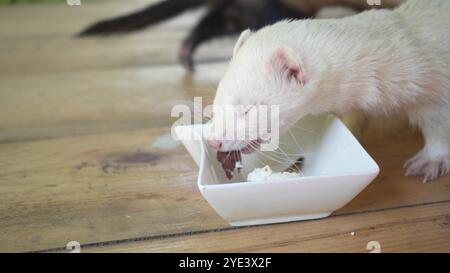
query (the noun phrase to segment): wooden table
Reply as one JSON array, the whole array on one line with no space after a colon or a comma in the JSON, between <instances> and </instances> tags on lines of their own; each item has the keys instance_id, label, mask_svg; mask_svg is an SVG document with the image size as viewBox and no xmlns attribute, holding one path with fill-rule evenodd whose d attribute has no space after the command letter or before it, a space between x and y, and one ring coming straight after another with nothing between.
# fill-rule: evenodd
<instances>
[{"instance_id":1,"label":"wooden table","mask_svg":"<svg viewBox=\"0 0 450 273\"><path fill-rule=\"evenodd\" d=\"M141 7L150 1L83 1L81 7L70 7L63 4L23 5L0 7L0 251L20 252L35 251L67 252L65 246L70 241L80 241L83 252L157 252L174 251L303 252L312 251L367 252L367 242L378 241L383 252L424 251L450 251L450 176L424 185L419 178L407 178L403 176L402 162L415 153L422 144L421 136L401 128L393 131L369 129L358 134L362 143L381 166L381 175L347 206L325 219L254 227L234 228L225 223L202 198L196 186L197 167L183 147L167 148L154 146L154 141L167 135L174 120L169 114L173 104L191 101L194 96L203 96L206 104L214 97L214 88L225 67L225 61L232 48L232 41L214 42L203 47L198 54L199 67L196 75L188 75L176 62L176 54L181 40L197 16L191 14L143 32L119 37L87 39L76 39L72 36L90 22Z\"/></svg>"}]
</instances>

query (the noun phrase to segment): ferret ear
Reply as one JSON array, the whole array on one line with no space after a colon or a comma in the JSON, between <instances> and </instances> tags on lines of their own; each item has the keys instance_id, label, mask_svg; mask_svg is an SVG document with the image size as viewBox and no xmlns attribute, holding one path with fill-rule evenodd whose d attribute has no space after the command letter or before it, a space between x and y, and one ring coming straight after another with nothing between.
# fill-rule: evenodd
<instances>
[{"instance_id":1,"label":"ferret ear","mask_svg":"<svg viewBox=\"0 0 450 273\"><path fill-rule=\"evenodd\" d=\"M241 33L239 38L234 47L233 54L233 56L235 56L239 50L247 40L253 33L250 29L246 29L248 30L245 30Z\"/></svg>"},{"instance_id":2,"label":"ferret ear","mask_svg":"<svg viewBox=\"0 0 450 273\"><path fill-rule=\"evenodd\" d=\"M291 48L283 46L284 47L277 48L272 54L269 61L269 65L270 69L276 73L280 74L285 77L289 80L295 79L297 82L303 86L307 83L306 82L303 65L302 64L298 57L296 57L294 50Z\"/></svg>"}]
</instances>

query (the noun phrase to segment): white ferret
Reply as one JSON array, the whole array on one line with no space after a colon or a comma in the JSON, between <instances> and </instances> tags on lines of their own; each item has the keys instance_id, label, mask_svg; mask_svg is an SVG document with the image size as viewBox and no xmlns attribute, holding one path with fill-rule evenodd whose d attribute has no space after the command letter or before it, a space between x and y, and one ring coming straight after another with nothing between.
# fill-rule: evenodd
<instances>
[{"instance_id":1,"label":"white ferret","mask_svg":"<svg viewBox=\"0 0 450 273\"><path fill-rule=\"evenodd\" d=\"M236 105L279 105L280 132L284 132L293 124L306 115L328 112L340 115L350 111L362 111L392 115L401 112L406 114L411 124L421 129L426 142L424 148L405 163L406 175L423 176L426 182L448 174L450 170L450 0L410 0L394 10L371 10L344 19L283 21L266 27L255 33L247 30L242 33L235 46L233 57L225 74L219 85L214 102L216 106L234 105L239 118L245 119L248 109ZM248 150L249 142L240 140L230 141L219 140L227 132L215 132L209 136L209 144L220 151ZM212 125L224 118L214 114Z\"/></svg>"}]
</instances>

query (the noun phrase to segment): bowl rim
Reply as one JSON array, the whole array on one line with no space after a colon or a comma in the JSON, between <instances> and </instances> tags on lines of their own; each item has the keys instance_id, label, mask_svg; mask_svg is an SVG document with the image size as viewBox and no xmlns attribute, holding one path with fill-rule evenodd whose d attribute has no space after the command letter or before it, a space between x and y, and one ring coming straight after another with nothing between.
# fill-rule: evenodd
<instances>
[{"instance_id":1,"label":"bowl rim","mask_svg":"<svg viewBox=\"0 0 450 273\"><path fill-rule=\"evenodd\" d=\"M362 172L353 172L341 173L334 175L329 174L323 175L300 177L292 177L281 180L261 181L250 182L248 181L241 181L226 183L226 182L215 184L208 184L206 185L202 184L202 179L206 163L206 153L205 148L206 143L202 135L201 135L195 130L193 130L195 134L199 137L200 147L200 154L199 169L197 181L198 188L203 188L210 187L214 188L221 187L228 187L226 188L238 187L244 185L252 185L254 184L259 185L269 183L278 183L276 184L285 183L292 183L293 181L306 180L305 182L312 182L309 180L314 180L328 178L348 177L365 176L376 176L380 173L380 168L376 161L373 158L364 148L357 139L345 125L339 117L329 114L329 116L333 117L333 122L338 122L341 126L348 134L352 139L362 150L366 154L373 165L372 169ZM197 126L204 126L208 124L195 124L190 127Z\"/></svg>"}]
</instances>

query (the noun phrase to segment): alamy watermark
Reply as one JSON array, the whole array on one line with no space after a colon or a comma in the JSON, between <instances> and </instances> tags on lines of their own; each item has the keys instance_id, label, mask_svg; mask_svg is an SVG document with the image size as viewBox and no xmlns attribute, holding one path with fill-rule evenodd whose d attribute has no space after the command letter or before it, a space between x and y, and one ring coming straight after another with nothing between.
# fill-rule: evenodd
<instances>
[{"instance_id":1,"label":"alamy watermark","mask_svg":"<svg viewBox=\"0 0 450 273\"><path fill-rule=\"evenodd\" d=\"M172 108L171 117L179 119L172 125L172 137L176 140L197 140L199 136L194 133L177 135L175 128L178 126L200 124L206 119L212 120L209 130L202 130L201 135L204 139L213 139L226 142L244 142L257 141L261 142L260 151L273 151L277 149L279 144L280 127L279 116L279 105L225 105L221 106L215 105L209 105L203 108L202 97L195 97L193 109L186 105L176 105Z\"/></svg>"},{"instance_id":2,"label":"alamy watermark","mask_svg":"<svg viewBox=\"0 0 450 273\"><path fill-rule=\"evenodd\" d=\"M66 244L66 249L70 251L70 253L81 253L81 244L77 241L71 241Z\"/></svg>"},{"instance_id":3,"label":"alamy watermark","mask_svg":"<svg viewBox=\"0 0 450 273\"><path fill-rule=\"evenodd\" d=\"M377 241L371 241L367 243L366 248L368 250L370 250L370 253L381 253L381 244Z\"/></svg>"}]
</instances>

